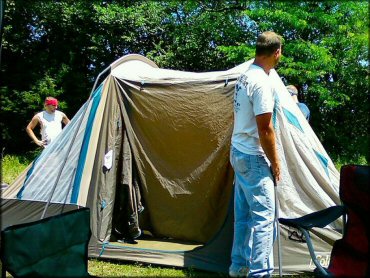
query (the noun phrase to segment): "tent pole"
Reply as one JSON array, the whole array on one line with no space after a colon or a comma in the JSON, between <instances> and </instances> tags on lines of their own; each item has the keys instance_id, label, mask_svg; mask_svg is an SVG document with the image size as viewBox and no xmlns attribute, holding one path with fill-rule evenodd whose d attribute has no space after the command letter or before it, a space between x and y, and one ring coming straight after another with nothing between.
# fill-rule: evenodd
<instances>
[{"instance_id":1,"label":"tent pole","mask_svg":"<svg viewBox=\"0 0 370 278\"><path fill-rule=\"evenodd\" d=\"M99 80L101 76L109 70L110 70L111 66L109 66L106 68L101 72L99 74L95 80L93 87L91 91L89 99L90 99L93 93L94 92Z\"/></svg>"},{"instance_id":2,"label":"tent pole","mask_svg":"<svg viewBox=\"0 0 370 278\"><path fill-rule=\"evenodd\" d=\"M66 157L63 162L61 169L59 170L57 178L54 184L49 198L47 204L46 204L42 214L41 219L44 219L45 215L50 204L55 190L61 176L61 174L67 161L70 152L78 132L80 128L80 126L85 116L86 111L88 106L86 106L86 110L85 110L83 115L82 115L72 139L67 151ZM92 90L89 97L88 102L91 100L93 92L94 92L97 84L101 76L110 69L110 65L100 73L96 79ZM65 205L66 201L65 199L65 203L62 205Z\"/></svg>"},{"instance_id":3,"label":"tent pole","mask_svg":"<svg viewBox=\"0 0 370 278\"><path fill-rule=\"evenodd\" d=\"M277 231L277 237L278 251L278 255L279 273L279 277L282 277L282 270L281 251L280 233L279 216L279 202L277 189L277 185L276 178L271 170L273 177L274 188L275 204L275 223Z\"/></svg>"}]
</instances>

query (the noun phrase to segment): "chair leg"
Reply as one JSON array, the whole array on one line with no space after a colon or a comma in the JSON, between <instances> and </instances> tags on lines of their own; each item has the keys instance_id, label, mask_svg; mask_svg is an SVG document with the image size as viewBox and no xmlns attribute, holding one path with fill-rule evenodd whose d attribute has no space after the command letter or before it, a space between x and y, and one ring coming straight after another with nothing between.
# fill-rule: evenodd
<instances>
[{"instance_id":1,"label":"chair leg","mask_svg":"<svg viewBox=\"0 0 370 278\"><path fill-rule=\"evenodd\" d=\"M311 239L308 231L302 228L299 228L303 233L306 239L306 241L309 251L311 257L315 265L323 276L329 276L329 274L327 270L323 267L322 267L320 263L317 259Z\"/></svg>"}]
</instances>

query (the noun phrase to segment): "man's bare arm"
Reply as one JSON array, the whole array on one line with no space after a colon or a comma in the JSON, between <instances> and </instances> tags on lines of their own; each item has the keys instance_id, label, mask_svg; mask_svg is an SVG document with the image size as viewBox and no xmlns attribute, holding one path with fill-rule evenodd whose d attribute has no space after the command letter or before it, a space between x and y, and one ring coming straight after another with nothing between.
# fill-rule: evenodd
<instances>
[{"instance_id":1,"label":"man's bare arm","mask_svg":"<svg viewBox=\"0 0 370 278\"><path fill-rule=\"evenodd\" d=\"M68 117L64 114L63 113L62 123L63 121L64 125L67 125L70 121Z\"/></svg>"},{"instance_id":2,"label":"man's bare arm","mask_svg":"<svg viewBox=\"0 0 370 278\"><path fill-rule=\"evenodd\" d=\"M266 114L257 115L256 118L257 126L261 145L265 153L271 164L272 170L276 180L279 181L280 179L280 164L277 153L276 147L275 134L272 123L272 113L264 113Z\"/></svg>"},{"instance_id":3,"label":"man's bare arm","mask_svg":"<svg viewBox=\"0 0 370 278\"><path fill-rule=\"evenodd\" d=\"M44 145L43 141L39 140L34 133L33 130L39 123L39 120L37 116L34 116L27 126L26 129L26 131L29 136L34 142L36 144L41 147L44 147Z\"/></svg>"}]
</instances>

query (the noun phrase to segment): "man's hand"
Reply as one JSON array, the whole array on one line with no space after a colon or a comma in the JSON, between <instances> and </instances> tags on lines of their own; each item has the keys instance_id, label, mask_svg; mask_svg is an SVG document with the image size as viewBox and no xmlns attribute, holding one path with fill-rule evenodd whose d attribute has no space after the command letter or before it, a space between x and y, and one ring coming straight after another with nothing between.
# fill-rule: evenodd
<instances>
[{"instance_id":1,"label":"man's hand","mask_svg":"<svg viewBox=\"0 0 370 278\"><path fill-rule=\"evenodd\" d=\"M280 181L281 177L280 168L280 164L278 161L274 166L272 163L271 167L274 177L276 181L276 182Z\"/></svg>"},{"instance_id":2,"label":"man's hand","mask_svg":"<svg viewBox=\"0 0 370 278\"><path fill-rule=\"evenodd\" d=\"M40 147L45 148L45 144L46 145L44 141L38 140L36 140L34 141L36 145L38 145Z\"/></svg>"}]
</instances>

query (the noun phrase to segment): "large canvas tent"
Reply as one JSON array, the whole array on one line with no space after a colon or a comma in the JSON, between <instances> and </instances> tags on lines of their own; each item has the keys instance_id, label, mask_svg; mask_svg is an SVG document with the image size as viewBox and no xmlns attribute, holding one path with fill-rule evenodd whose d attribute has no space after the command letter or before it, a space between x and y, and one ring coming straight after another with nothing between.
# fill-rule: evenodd
<instances>
[{"instance_id":1,"label":"large canvas tent","mask_svg":"<svg viewBox=\"0 0 370 278\"><path fill-rule=\"evenodd\" d=\"M49 203L46 216L54 215L64 211L87 207L91 208L91 224L92 236L89 247L89 256L94 257L111 258L224 272L228 270L233 233L233 172L229 162L230 141L233 125L233 96L235 83L239 75L249 67L251 60L227 71L196 73L161 69L145 57L133 54L125 56L111 64L99 77L107 75L60 135L8 189L3 192L1 203L2 227L37 220L45 213L45 205ZM307 121L291 98L276 71L272 70L275 94L275 109L273 117L280 157L282 161L282 180L278 185L280 208L280 217L298 217L339 203L338 189L339 174ZM285 273L297 273L303 271L312 271L313 265L305 244L291 239L295 232L281 226L282 261ZM314 244L323 264L327 264L332 244L340 235L340 222L324 228L315 230L312 236ZM143 234L131 243L117 242L117 236L135 236Z\"/></svg>"}]
</instances>

